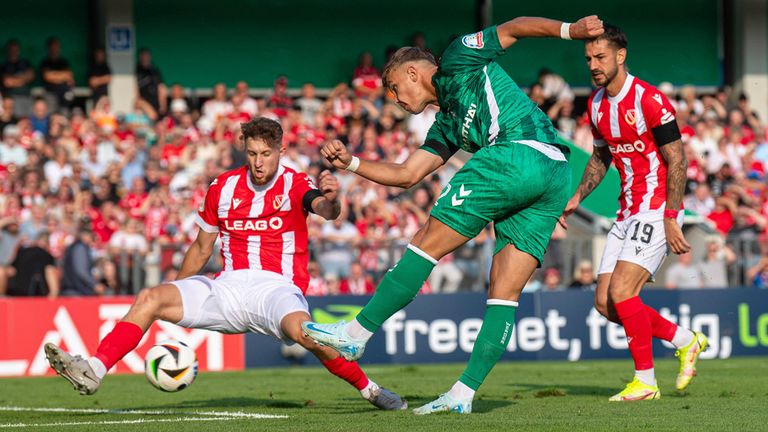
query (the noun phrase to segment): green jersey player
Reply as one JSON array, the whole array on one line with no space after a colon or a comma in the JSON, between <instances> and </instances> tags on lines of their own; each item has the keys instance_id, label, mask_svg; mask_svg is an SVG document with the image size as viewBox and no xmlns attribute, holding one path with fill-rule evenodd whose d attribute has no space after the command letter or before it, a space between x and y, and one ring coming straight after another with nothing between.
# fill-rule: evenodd
<instances>
[{"instance_id":1,"label":"green jersey player","mask_svg":"<svg viewBox=\"0 0 768 432\"><path fill-rule=\"evenodd\" d=\"M493 222L496 235L496 249L492 265L486 313L466 369L451 390L434 401L415 410L416 415L441 411L470 413L474 394L503 353L511 336L519 296L526 282L540 264L552 231L569 199L571 172L568 162L568 149L556 143L556 132L548 119L494 60L519 39L527 37L560 37L568 39L591 39L603 33L602 20L591 15L572 24L541 18L522 17L455 39L446 50L438 63L430 53L416 47L405 47L398 50L384 68L383 80L405 110L415 114L422 112L428 104L438 104L440 109L422 147L402 163L364 161L351 155L341 142L326 143L321 152L335 167L350 170L365 178L384 185L410 187L441 166L460 148L475 155L455 174L436 201L426 224L413 238L402 258L387 274L379 285L374 296L352 322L327 325L305 322L302 327L308 336L337 350L348 359L358 359L363 353L365 343L385 320L412 301L438 260L475 236L489 223Z\"/></svg>"}]
</instances>

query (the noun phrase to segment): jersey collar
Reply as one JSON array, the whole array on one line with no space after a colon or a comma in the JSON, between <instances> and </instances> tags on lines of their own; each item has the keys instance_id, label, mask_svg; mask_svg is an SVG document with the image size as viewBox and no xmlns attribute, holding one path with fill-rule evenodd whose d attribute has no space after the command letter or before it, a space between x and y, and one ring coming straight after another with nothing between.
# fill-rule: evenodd
<instances>
[{"instance_id":1,"label":"jersey collar","mask_svg":"<svg viewBox=\"0 0 768 432\"><path fill-rule=\"evenodd\" d=\"M634 76L628 73L622 88L619 94L614 97L611 96L606 93L607 98L610 103L615 104L621 102L628 93L634 81Z\"/></svg>"}]
</instances>

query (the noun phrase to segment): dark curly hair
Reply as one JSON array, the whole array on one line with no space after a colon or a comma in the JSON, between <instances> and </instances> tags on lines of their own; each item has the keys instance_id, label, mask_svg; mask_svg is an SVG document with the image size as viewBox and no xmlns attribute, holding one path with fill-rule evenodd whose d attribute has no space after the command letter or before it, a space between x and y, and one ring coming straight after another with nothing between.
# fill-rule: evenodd
<instances>
[{"instance_id":1,"label":"dark curly hair","mask_svg":"<svg viewBox=\"0 0 768 432\"><path fill-rule=\"evenodd\" d=\"M244 144L249 139L260 139L266 142L271 148L279 149L282 142L283 131L281 126L277 121L263 117L257 117L246 123L241 123L241 127Z\"/></svg>"}]
</instances>

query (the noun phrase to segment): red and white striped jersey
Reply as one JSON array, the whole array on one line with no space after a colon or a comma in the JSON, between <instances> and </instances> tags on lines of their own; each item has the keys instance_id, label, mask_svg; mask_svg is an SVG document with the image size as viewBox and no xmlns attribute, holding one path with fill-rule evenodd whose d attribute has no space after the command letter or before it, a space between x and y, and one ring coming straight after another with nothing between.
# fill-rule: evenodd
<instances>
[{"instance_id":1,"label":"red and white striped jersey","mask_svg":"<svg viewBox=\"0 0 768 432\"><path fill-rule=\"evenodd\" d=\"M595 146L608 146L621 179L620 210L616 213L618 221L639 213L654 212L664 212L666 201L667 163L661 154L652 133L654 128L676 120L674 108L664 94L651 85L628 74L620 93L614 97L608 96L604 87L596 89L589 98L588 111Z\"/></svg>"},{"instance_id":2,"label":"red and white striped jersey","mask_svg":"<svg viewBox=\"0 0 768 432\"><path fill-rule=\"evenodd\" d=\"M305 195L311 192L319 195L316 186L307 175L281 165L273 179L267 184L258 186L253 183L247 166L228 171L217 177L211 184L198 214L197 223L202 230L211 233L218 232L222 243L221 250L224 265L223 271L247 269L256 269L274 272L285 276L304 292L307 288L309 279L307 268L308 262L308 231L306 218L308 214L302 205Z\"/></svg>"}]
</instances>

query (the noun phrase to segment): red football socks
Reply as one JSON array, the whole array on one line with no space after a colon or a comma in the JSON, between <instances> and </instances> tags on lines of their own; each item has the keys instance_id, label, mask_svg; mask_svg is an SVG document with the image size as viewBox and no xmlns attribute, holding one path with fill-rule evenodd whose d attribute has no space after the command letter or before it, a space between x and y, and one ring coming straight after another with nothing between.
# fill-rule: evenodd
<instances>
[{"instance_id":1,"label":"red football socks","mask_svg":"<svg viewBox=\"0 0 768 432\"><path fill-rule=\"evenodd\" d=\"M649 306L645 305L645 312L651 323L653 337L671 342L675 335L678 326L660 315L658 312Z\"/></svg>"},{"instance_id":2,"label":"red football socks","mask_svg":"<svg viewBox=\"0 0 768 432\"><path fill-rule=\"evenodd\" d=\"M322 362L328 371L340 378L348 382L358 390L362 390L366 388L369 382L368 378L359 366L357 362L350 362L342 357L338 357L334 359Z\"/></svg>"},{"instance_id":3,"label":"red football socks","mask_svg":"<svg viewBox=\"0 0 768 432\"><path fill-rule=\"evenodd\" d=\"M652 339L653 335L651 321L648 313L646 313L646 307L637 295L621 302L615 304L615 308L624 328L628 339L629 349L634 361L636 370L644 370L653 368L652 346Z\"/></svg>"},{"instance_id":4,"label":"red football socks","mask_svg":"<svg viewBox=\"0 0 768 432\"><path fill-rule=\"evenodd\" d=\"M112 368L115 364L138 345L144 333L142 329L137 325L129 322L122 321L117 323L113 330L101 341L94 356L103 363L107 371Z\"/></svg>"}]
</instances>

